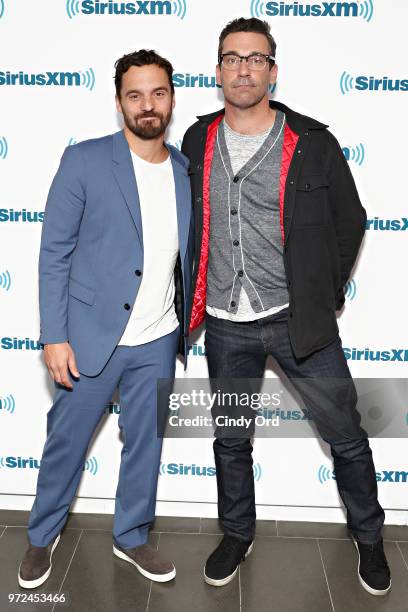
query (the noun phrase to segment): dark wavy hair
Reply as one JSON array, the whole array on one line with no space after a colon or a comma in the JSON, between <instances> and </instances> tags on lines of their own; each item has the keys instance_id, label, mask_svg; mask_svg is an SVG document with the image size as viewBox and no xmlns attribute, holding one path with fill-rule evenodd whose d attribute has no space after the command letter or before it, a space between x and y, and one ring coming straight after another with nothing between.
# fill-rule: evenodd
<instances>
[{"instance_id":1,"label":"dark wavy hair","mask_svg":"<svg viewBox=\"0 0 408 612\"><path fill-rule=\"evenodd\" d=\"M224 40L229 34L241 32L245 32L258 33L262 34L266 37L270 47L270 54L276 57L276 43L270 31L270 25L265 21L255 18L245 18L241 17L233 20L226 25L219 36L218 57L218 61L220 61L220 57L222 53Z\"/></svg>"},{"instance_id":2,"label":"dark wavy hair","mask_svg":"<svg viewBox=\"0 0 408 612\"><path fill-rule=\"evenodd\" d=\"M172 78L173 74L173 66L169 61L158 54L153 50L140 49L141 50L126 54L116 61L115 66L115 83L116 93L119 99L122 83L122 75L127 72L130 67L135 66L139 67L147 65L156 65L161 68L167 73L172 94L174 94L174 86Z\"/></svg>"}]
</instances>

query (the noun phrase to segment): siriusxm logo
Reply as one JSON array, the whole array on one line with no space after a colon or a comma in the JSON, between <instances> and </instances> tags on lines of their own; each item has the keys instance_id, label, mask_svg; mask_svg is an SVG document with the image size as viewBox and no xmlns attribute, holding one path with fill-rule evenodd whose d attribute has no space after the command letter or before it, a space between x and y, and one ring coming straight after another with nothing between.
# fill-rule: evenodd
<instances>
[{"instance_id":1,"label":"siriusxm logo","mask_svg":"<svg viewBox=\"0 0 408 612\"><path fill-rule=\"evenodd\" d=\"M84 87L89 90L93 91L95 84L95 74L92 67L84 71L63 72L27 73L23 71L16 72L4 71L0 71L0 86L46 86L69 87Z\"/></svg>"},{"instance_id":2,"label":"siriusxm logo","mask_svg":"<svg viewBox=\"0 0 408 612\"><path fill-rule=\"evenodd\" d=\"M340 84L340 90L343 96L353 90L360 91L384 91L388 92L393 91L408 91L408 79L393 79L386 76L379 78L372 76L361 75L354 77L345 71L344 71L340 77L339 86Z\"/></svg>"},{"instance_id":3,"label":"siriusxm logo","mask_svg":"<svg viewBox=\"0 0 408 612\"><path fill-rule=\"evenodd\" d=\"M408 349L401 349L379 350L373 350L369 348L361 349L344 347L343 349L346 360L357 361L376 361L399 362L408 362Z\"/></svg>"},{"instance_id":4,"label":"siriusxm logo","mask_svg":"<svg viewBox=\"0 0 408 612\"><path fill-rule=\"evenodd\" d=\"M192 344L194 345L189 345L188 348L188 355L197 356L205 356L206 354L204 345L200 345L196 343Z\"/></svg>"},{"instance_id":5,"label":"siriusxm logo","mask_svg":"<svg viewBox=\"0 0 408 612\"><path fill-rule=\"evenodd\" d=\"M66 0L66 10L67 14L70 19L81 14L86 16L93 15L132 15L136 16L145 15L151 15L155 16L159 15L174 16L184 20L187 8L186 0L166 0L162 1L152 0L141 0L120 2L112 0L105 1L95 0Z\"/></svg>"},{"instance_id":6,"label":"siriusxm logo","mask_svg":"<svg viewBox=\"0 0 408 612\"><path fill-rule=\"evenodd\" d=\"M212 466L199 466L194 463L190 465L185 465L182 463L160 463L160 468L159 473L162 475L197 476L215 476L216 472L216 468Z\"/></svg>"},{"instance_id":7,"label":"siriusxm logo","mask_svg":"<svg viewBox=\"0 0 408 612\"><path fill-rule=\"evenodd\" d=\"M207 76L202 73L196 75L188 73L174 73L173 76L173 81L174 87L199 88L209 88L222 87L216 83L216 76Z\"/></svg>"},{"instance_id":8,"label":"siriusxm logo","mask_svg":"<svg viewBox=\"0 0 408 612\"><path fill-rule=\"evenodd\" d=\"M0 340L0 348L4 350L41 350L41 345L39 341L34 341L27 337L23 339L20 339L16 337L2 337Z\"/></svg>"},{"instance_id":9,"label":"siriusxm logo","mask_svg":"<svg viewBox=\"0 0 408 612\"><path fill-rule=\"evenodd\" d=\"M41 461L32 457L27 458L19 457L10 456L6 457L0 457L0 468L23 469L39 469Z\"/></svg>"},{"instance_id":10,"label":"siriusxm logo","mask_svg":"<svg viewBox=\"0 0 408 612\"><path fill-rule=\"evenodd\" d=\"M277 1L251 0L250 7L252 17L272 17L276 16L283 17L351 17L355 18L360 17L368 22L372 20L374 9L373 4L373 0L361 0L353 2L346 2L338 1L326 2L324 1L315 3L294 1L295 2Z\"/></svg>"},{"instance_id":11,"label":"siriusxm logo","mask_svg":"<svg viewBox=\"0 0 408 612\"><path fill-rule=\"evenodd\" d=\"M120 414L121 411L120 404L115 402L109 402L105 410L106 413L111 414Z\"/></svg>"},{"instance_id":12,"label":"siriusxm logo","mask_svg":"<svg viewBox=\"0 0 408 612\"><path fill-rule=\"evenodd\" d=\"M11 456L5 457L0 457L0 468L21 469L39 469L41 464L41 460L32 457L26 458L18 456L19 457ZM82 469L88 471L95 476L98 471L98 463L96 457L92 457L87 459Z\"/></svg>"},{"instance_id":13,"label":"siriusxm logo","mask_svg":"<svg viewBox=\"0 0 408 612\"><path fill-rule=\"evenodd\" d=\"M201 466L194 464L186 465L182 463L160 463L159 475L182 476L205 476L211 477L216 475L216 468L213 466ZM255 481L259 481L262 475L262 469L260 463L253 463L253 470Z\"/></svg>"},{"instance_id":14,"label":"siriusxm logo","mask_svg":"<svg viewBox=\"0 0 408 612\"><path fill-rule=\"evenodd\" d=\"M408 230L408 218L403 217L398 219L380 219L379 217L375 217L372 219L368 219L366 223L366 230L383 231L404 231Z\"/></svg>"},{"instance_id":15,"label":"siriusxm logo","mask_svg":"<svg viewBox=\"0 0 408 612\"><path fill-rule=\"evenodd\" d=\"M328 481L329 480L335 479L335 472L332 470L323 465L320 465L318 469L317 474L318 479L321 484Z\"/></svg>"},{"instance_id":16,"label":"siriusxm logo","mask_svg":"<svg viewBox=\"0 0 408 612\"><path fill-rule=\"evenodd\" d=\"M402 470L383 470L380 472L376 472L376 478L377 482L402 483L408 483L408 471ZM336 478L335 471L332 470L323 465L318 468L317 474L318 480L322 484L330 480L335 480Z\"/></svg>"},{"instance_id":17,"label":"siriusxm logo","mask_svg":"<svg viewBox=\"0 0 408 612\"><path fill-rule=\"evenodd\" d=\"M8 154L8 143L5 137L0 137L0 160L2 159L6 159L6 158Z\"/></svg>"},{"instance_id":18,"label":"siriusxm logo","mask_svg":"<svg viewBox=\"0 0 408 612\"><path fill-rule=\"evenodd\" d=\"M84 465L83 470L88 471L94 476L97 474L98 470L98 462L96 458L94 457L90 457L92 458L87 459Z\"/></svg>"},{"instance_id":19,"label":"siriusxm logo","mask_svg":"<svg viewBox=\"0 0 408 612\"><path fill-rule=\"evenodd\" d=\"M310 413L305 409L304 411L300 410L283 410L279 408L275 409L260 408L255 413L267 419L272 419L278 416L282 420L296 421L303 420L312 420Z\"/></svg>"},{"instance_id":20,"label":"siriusxm logo","mask_svg":"<svg viewBox=\"0 0 408 612\"><path fill-rule=\"evenodd\" d=\"M353 147L342 147L343 153L347 161L351 161L361 166L363 164L365 157L365 152L364 145L360 143Z\"/></svg>"},{"instance_id":21,"label":"siriusxm logo","mask_svg":"<svg viewBox=\"0 0 408 612\"><path fill-rule=\"evenodd\" d=\"M356 293L356 282L352 279L350 279L346 284L344 287L344 293L346 298L350 300L354 300Z\"/></svg>"},{"instance_id":22,"label":"siriusxm logo","mask_svg":"<svg viewBox=\"0 0 408 612\"><path fill-rule=\"evenodd\" d=\"M11 277L9 272L5 270L5 272L0 273L0 289L5 289L3 290L9 291L11 287Z\"/></svg>"},{"instance_id":23,"label":"siriusxm logo","mask_svg":"<svg viewBox=\"0 0 408 612\"><path fill-rule=\"evenodd\" d=\"M0 208L0 222L19 222L23 223L28 222L43 222L44 215L44 211L28 211L25 209L17 211L10 209Z\"/></svg>"},{"instance_id":24,"label":"siriusxm logo","mask_svg":"<svg viewBox=\"0 0 408 612\"><path fill-rule=\"evenodd\" d=\"M13 395L9 395L4 397L0 397L0 411L4 411L13 414L15 410L15 400Z\"/></svg>"}]
</instances>

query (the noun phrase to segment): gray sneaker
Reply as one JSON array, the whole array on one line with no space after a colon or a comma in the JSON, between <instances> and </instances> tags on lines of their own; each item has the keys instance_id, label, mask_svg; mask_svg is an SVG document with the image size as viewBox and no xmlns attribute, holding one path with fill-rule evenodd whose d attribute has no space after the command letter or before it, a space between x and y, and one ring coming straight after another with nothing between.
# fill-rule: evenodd
<instances>
[{"instance_id":1,"label":"gray sneaker","mask_svg":"<svg viewBox=\"0 0 408 612\"><path fill-rule=\"evenodd\" d=\"M33 589L41 585L47 580L51 573L52 567L52 556L54 551L60 540L60 533L45 547L37 547L30 544L20 565L18 575L18 582L21 587L27 589Z\"/></svg>"},{"instance_id":2,"label":"gray sneaker","mask_svg":"<svg viewBox=\"0 0 408 612\"><path fill-rule=\"evenodd\" d=\"M163 557L157 550L148 544L144 544L134 548L122 548L114 541L113 548L113 553L118 557L134 565L142 575L151 580L158 582L166 582L172 580L176 574L176 570L172 562Z\"/></svg>"}]
</instances>

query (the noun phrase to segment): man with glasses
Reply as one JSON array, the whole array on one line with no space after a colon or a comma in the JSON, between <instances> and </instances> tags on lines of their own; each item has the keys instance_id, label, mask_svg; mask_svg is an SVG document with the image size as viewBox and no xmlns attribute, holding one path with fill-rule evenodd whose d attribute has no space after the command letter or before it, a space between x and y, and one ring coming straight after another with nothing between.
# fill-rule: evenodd
<instances>
[{"instance_id":1,"label":"man with glasses","mask_svg":"<svg viewBox=\"0 0 408 612\"><path fill-rule=\"evenodd\" d=\"M339 144L323 123L297 113L281 103L269 101L269 92L277 80L276 45L267 23L255 18L239 18L228 24L220 34L216 77L224 92L225 109L202 117L186 132L181 150L189 157L196 223L196 261L193 280L193 299L190 309L190 332L206 321L205 343L210 379L263 379L266 357L271 354L305 401L320 435L330 444L339 493L347 511L347 524L359 554L358 576L363 587L374 596L389 592L391 581L381 535L384 513L378 501L376 475L367 434L360 426L361 417L356 409L357 395L342 349L335 312L345 304L343 288L354 265L365 230L366 217L350 171ZM204 576L207 583L220 587L232 581L242 560L252 551L255 528L255 506L251 435L229 435L217 427L214 444L218 491L218 509L224 532L223 540L206 562ZM315 381L312 393L301 381ZM332 388L323 379L339 381Z\"/></svg>"}]
</instances>

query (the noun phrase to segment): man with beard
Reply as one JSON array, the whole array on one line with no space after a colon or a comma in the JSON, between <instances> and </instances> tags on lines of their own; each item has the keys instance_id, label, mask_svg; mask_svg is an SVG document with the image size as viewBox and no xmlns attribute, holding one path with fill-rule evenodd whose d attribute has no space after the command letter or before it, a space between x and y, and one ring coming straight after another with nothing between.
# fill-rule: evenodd
<instances>
[{"instance_id":1,"label":"man with beard","mask_svg":"<svg viewBox=\"0 0 408 612\"><path fill-rule=\"evenodd\" d=\"M190 331L206 321L205 343L210 379L224 384L247 386L250 393L263 377L267 355L272 355L303 399L321 436L331 447L339 493L347 509L347 524L359 553L358 577L363 587L374 596L387 594L392 583L381 536L384 514L377 498L376 475L366 432L360 426L361 417L356 409L357 395L342 348L335 312L344 304L343 288L354 265L365 229L366 213L360 202L353 178L338 142L324 124L269 99L269 90L277 80L276 45L267 22L243 18L232 21L221 32L218 51L217 80L224 92L225 109L200 117L184 136L182 151L189 157L196 216L196 261ZM214 446L218 492L218 509L225 536L206 562L204 574L207 583L220 587L234 579L241 561L251 552L255 530L255 500L250 433L216 428Z\"/></svg>"},{"instance_id":2,"label":"man with beard","mask_svg":"<svg viewBox=\"0 0 408 612\"><path fill-rule=\"evenodd\" d=\"M148 528L154 517L156 492L162 440L157 434L157 379L174 379L176 352L187 355L186 313L184 305L189 302L193 243L193 220L187 160L177 149L163 142L175 103L171 64L153 51L141 50L117 60L115 77L117 110L124 115L124 129L112 135L80 143L65 150L46 203L39 262L41 331L40 340L44 347L45 361L55 386L54 402L47 415L47 436L38 477L37 490L28 525L29 546L19 569L18 578L21 588L35 588L44 583L51 573L52 559L83 471L88 445L114 391L118 386L121 406L119 423L124 439L115 503L113 552L118 557L132 564L147 578L162 583L175 577L174 564L147 544Z\"/></svg>"}]
</instances>

